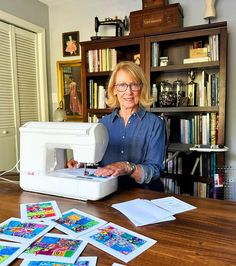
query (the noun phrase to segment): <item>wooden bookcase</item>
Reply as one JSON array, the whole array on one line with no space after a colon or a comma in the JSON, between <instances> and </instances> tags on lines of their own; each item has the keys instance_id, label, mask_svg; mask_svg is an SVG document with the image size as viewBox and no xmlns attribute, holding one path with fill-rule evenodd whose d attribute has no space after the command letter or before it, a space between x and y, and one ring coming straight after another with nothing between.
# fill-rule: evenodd
<instances>
[{"instance_id":1,"label":"wooden bookcase","mask_svg":"<svg viewBox=\"0 0 236 266\"><path fill-rule=\"evenodd\" d=\"M89 84L91 79L99 84L100 82L106 87L111 71L99 71L93 72L89 71L88 62L89 51L103 49L115 49L117 53L117 62L123 60L130 60L134 61L134 55L140 54L140 65L144 70L150 85L157 84L159 96L160 94L160 82L166 80L172 85L176 80L181 80L185 84L189 83L189 71L193 70L196 75L195 82L203 85L201 79L206 72L211 77L217 77L218 91L218 96L215 104L204 103L200 106L199 102L196 106L160 106L159 99L157 102L157 107L152 107L149 111L165 116L168 126L170 122L170 133L168 151L167 156L178 152L178 156L172 161L172 168L168 172L168 167L170 168L171 163L167 164L164 179L174 181L170 184L165 185L170 187L170 192L177 192L203 196L214 196L213 190L214 174L216 167L224 164L224 152L212 153L190 152L188 147L192 147L196 144L201 144L201 139L191 138L189 143L183 143L180 134L182 134L180 120L188 120L194 124L194 119L207 119L207 125L209 128L212 114L215 114L217 118L217 125L215 131L217 135L217 144L221 145L225 145L225 115L226 93L226 71L227 49L227 22L221 22L219 23L209 24L183 28L169 32L148 35L137 37L128 36L124 37L117 37L93 41L81 42L82 56L82 84L85 97L84 114L84 121L88 121L88 117L95 115L99 117L112 111L105 108L101 109L95 108L91 108L89 101ZM183 60L189 57L189 52L191 47L196 44L209 47L211 42L209 36L217 36L218 40L214 47L214 54L217 50L217 56L206 62L199 62L184 64ZM152 51L153 43L158 43L158 58L163 57L168 57L168 64L165 66L160 66L160 62L155 66L152 65L153 56ZM191 174L193 168L197 161L200 161L196 171ZM211 133L208 129L208 144L211 144ZM206 187L200 188L199 183L206 184ZM199 193L196 188L203 190L203 194ZM181 172L177 164L182 164ZM185 86L186 98L187 96L187 86ZM205 97L211 98L211 95L205 95ZM181 158L182 162L178 162L178 158Z\"/></svg>"},{"instance_id":2,"label":"wooden bookcase","mask_svg":"<svg viewBox=\"0 0 236 266\"><path fill-rule=\"evenodd\" d=\"M143 54L144 54L145 41L143 37L139 37L135 38L127 36L122 37L117 37L99 40L83 42L81 43L82 59L82 86L84 94L84 102L87 104L83 106L84 110L84 121L88 121L89 117L94 115L100 117L105 114L109 113L111 110L104 108L91 108L89 86L90 80L97 83L98 85L101 84L106 88L107 83L112 72L111 70L105 70L89 71L89 59L91 64L95 64L89 58L89 51L93 51L98 54L94 61L98 61L101 56L99 56L99 50L115 49L117 57L117 62L124 60L129 60L133 61L135 56L140 55L140 64L143 69L145 63ZM95 62L96 67L97 67L97 63ZM98 62L98 63L98 65L102 63Z\"/></svg>"}]
</instances>

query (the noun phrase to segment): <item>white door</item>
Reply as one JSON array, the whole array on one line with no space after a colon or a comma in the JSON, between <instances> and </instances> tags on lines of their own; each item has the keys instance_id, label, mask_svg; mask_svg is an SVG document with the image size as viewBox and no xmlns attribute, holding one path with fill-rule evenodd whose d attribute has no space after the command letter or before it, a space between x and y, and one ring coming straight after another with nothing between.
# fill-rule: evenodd
<instances>
[{"instance_id":1,"label":"white door","mask_svg":"<svg viewBox=\"0 0 236 266\"><path fill-rule=\"evenodd\" d=\"M11 44L10 25L0 22L0 170L7 170L13 166L17 162L16 153L16 142L15 119L14 97L13 84L13 74Z\"/></svg>"},{"instance_id":2,"label":"white door","mask_svg":"<svg viewBox=\"0 0 236 266\"><path fill-rule=\"evenodd\" d=\"M39 99L40 97L39 92L38 64L37 53L37 34L0 22L0 171L5 171L11 169L17 162L19 158L19 127L29 121L40 121Z\"/></svg>"}]
</instances>

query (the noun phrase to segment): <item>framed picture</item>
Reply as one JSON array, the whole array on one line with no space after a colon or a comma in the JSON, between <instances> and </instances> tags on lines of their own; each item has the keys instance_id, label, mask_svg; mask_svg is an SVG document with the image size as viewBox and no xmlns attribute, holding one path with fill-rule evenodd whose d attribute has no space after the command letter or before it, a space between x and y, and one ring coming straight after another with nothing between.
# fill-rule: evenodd
<instances>
[{"instance_id":1,"label":"framed picture","mask_svg":"<svg viewBox=\"0 0 236 266\"><path fill-rule=\"evenodd\" d=\"M64 57L69 56L77 56L80 54L79 39L79 31L74 31L72 32L62 33L62 37L63 55Z\"/></svg>"},{"instance_id":2,"label":"framed picture","mask_svg":"<svg viewBox=\"0 0 236 266\"><path fill-rule=\"evenodd\" d=\"M82 65L80 60L71 60L69 61L57 61L58 86L58 98L59 106L61 106L61 102L66 113L66 121L72 121L74 120L79 121L83 121L83 98L84 100L81 78L82 70Z\"/></svg>"}]
</instances>

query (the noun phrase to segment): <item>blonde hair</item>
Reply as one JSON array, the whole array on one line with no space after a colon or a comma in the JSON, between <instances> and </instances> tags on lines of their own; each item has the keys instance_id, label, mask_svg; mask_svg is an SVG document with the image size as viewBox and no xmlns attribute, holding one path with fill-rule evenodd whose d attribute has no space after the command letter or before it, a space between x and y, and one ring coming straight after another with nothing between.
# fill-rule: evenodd
<instances>
[{"instance_id":1,"label":"blonde hair","mask_svg":"<svg viewBox=\"0 0 236 266\"><path fill-rule=\"evenodd\" d=\"M142 88L141 89L141 93L139 101L139 105L144 107L148 107L153 104L153 100L154 99L149 96L150 86L147 81L144 73L142 69L137 65L131 61L122 61L117 64L111 76L108 84L107 97L106 104L111 108L116 108L120 107L120 105L116 95L114 95L114 85L116 84L116 80L117 74L119 70L123 70L127 72L133 80L133 81L138 83L141 84Z\"/></svg>"}]
</instances>

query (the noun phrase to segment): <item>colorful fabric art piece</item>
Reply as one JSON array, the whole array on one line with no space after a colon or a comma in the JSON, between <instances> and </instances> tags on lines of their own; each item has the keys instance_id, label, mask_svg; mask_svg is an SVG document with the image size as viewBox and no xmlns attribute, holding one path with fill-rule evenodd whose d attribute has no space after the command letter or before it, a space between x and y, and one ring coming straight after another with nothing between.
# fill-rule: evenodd
<instances>
[{"instance_id":1,"label":"colorful fabric art piece","mask_svg":"<svg viewBox=\"0 0 236 266\"><path fill-rule=\"evenodd\" d=\"M146 241L131 234L129 234L111 226L102 229L96 234L91 236L91 238L125 255L126 255L136 250L141 246L146 243Z\"/></svg>"},{"instance_id":2,"label":"colorful fabric art piece","mask_svg":"<svg viewBox=\"0 0 236 266\"><path fill-rule=\"evenodd\" d=\"M74 263L87 244L87 242L80 240L73 239L66 235L58 234L52 234L48 233L30 245L20 257L26 259L31 259L35 260L36 259L46 261L57 261L61 262Z\"/></svg>"},{"instance_id":3,"label":"colorful fabric art piece","mask_svg":"<svg viewBox=\"0 0 236 266\"><path fill-rule=\"evenodd\" d=\"M26 249L28 245L21 244L17 243L13 243L9 242L0 241L0 265L2 266L6 266L8 265L14 260Z\"/></svg>"},{"instance_id":4,"label":"colorful fabric art piece","mask_svg":"<svg viewBox=\"0 0 236 266\"><path fill-rule=\"evenodd\" d=\"M79 236L97 228L107 223L107 222L96 217L83 212L76 209L72 209L62 214L62 217L55 221L57 222L56 228L57 228L65 233L66 233L76 238L80 237Z\"/></svg>"},{"instance_id":5,"label":"colorful fabric art piece","mask_svg":"<svg viewBox=\"0 0 236 266\"><path fill-rule=\"evenodd\" d=\"M11 218L0 224L0 238L13 241L30 244L31 243L41 236L49 231L54 227L55 223L53 222L49 223L35 222L23 222L18 218Z\"/></svg>"},{"instance_id":6,"label":"colorful fabric art piece","mask_svg":"<svg viewBox=\"0 0 236 266\"><path fill-rule=\"evenodd\" d=\"M21 266L96 266L97 257L93 256L89 256L91 257L79 257L79 259L74 263L67 263L59 262L41 261L32 261L24 260L21 264Z\"/></svg>"},{"instance_id":7,"label":"colorful fabric art piece","mask_svg":"<svg viewBox=\"0 0 236 266\"><path fill-rule=\"evenodd\" d=\"M147 237L124 228L112 223L109 223L104 226L97 229L81 237L86 240L91 244L105 251L121 260L125 262L129 261L156 243L156 241Z\"/></svg>"},{"instance_id":8,"label":"colorful fabric art piece","mask_svg":"<svg viewBox=\"0 0 236 266\"><path fill-rule=\"evenodd\" d=\"M4 246L0 246L0 264L6 260L18 250L19 250L19 247L14 247Z\"/></svg>"},{"instance_id":9,"label":"colorful fabric art piece","mask_svg":"<svg viewBox=\"0 0 236 266\"><path fill-rule=\"evenodd\" d=\"M50 201L46 202L32 203L25 204L21 204L21 218L24 220L41 220L46 221L44 220L59 219L57 218L61 217L61 213L55 201Z\"/></svg>"}]
</instances>

